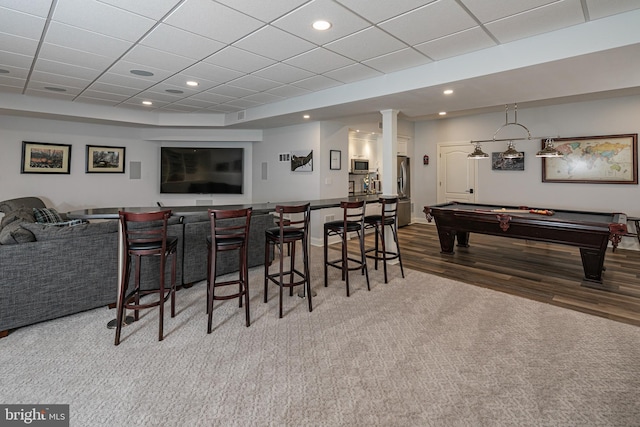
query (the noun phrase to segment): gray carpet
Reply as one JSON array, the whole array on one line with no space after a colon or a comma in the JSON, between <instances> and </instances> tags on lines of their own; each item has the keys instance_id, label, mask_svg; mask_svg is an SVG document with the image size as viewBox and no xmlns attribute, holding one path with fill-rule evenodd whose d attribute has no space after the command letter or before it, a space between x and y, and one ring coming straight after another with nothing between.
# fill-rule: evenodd
<instances>
[{"instance_id":1,"label":"gray carpet","mask_svg":"<svg viewBox=\"0 0 640 427\"><path fill-rule=\"evenodd\" d=\"M322 249L313 248L314 312L308 313L305 299L285 295L285 318L277 319L277 288L271 285L269 303L262 303L262 269L251 270L251 327L244 327L244 314L235 300L216 303L213 334L206 335L205 284L177 292L178 314L173 320L166 314L165 341L157 342L157 310L147 311L139 322L124 328L121 346L113 346L114 331L104 327L115 313L104 308L16 330L0 342L0 403L70 403L71 426L614 426L640 425L640 328L408 270L403 280L396 265L390 268L390 282L384 285L381 271L370 270L372 290L368 293L362 277L352 272L352 296L347 298L337 270L330 270L330 287L322 287Z\"/></svg>"}]
</instances>

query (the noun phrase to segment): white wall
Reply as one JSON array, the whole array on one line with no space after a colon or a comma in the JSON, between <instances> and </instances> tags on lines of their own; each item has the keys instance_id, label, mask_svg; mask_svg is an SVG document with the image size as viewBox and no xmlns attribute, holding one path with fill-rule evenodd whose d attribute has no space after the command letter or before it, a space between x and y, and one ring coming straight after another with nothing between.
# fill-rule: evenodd
<instances>
[{"instance_id":1,"label":"white wall","mask_svg":"<svg viewBox=\"0 0 640 427\"><path fill-rule=\"evenodd\" d=\"M491 171L491 161L477 161L478 179L476 186L478 203L516 206L521 205L565 209L617 212L623 212L630 216L640 216L640 186L630 184L598 184L542 183L542 161L534 155L541 147L540 140L516 142L516 149L525 152L525 170L521 172L515 171ZM526 109L518 108L518 122L526 126L534 136L572 137L640 133L640 96L625 97ZM414 162L414 183L412 197L416 206L413 215L420 215L419 220L424 221L423 207L437 203L436 147L439 142L469 141L473 139L490 139L498 128L505 123L505 113L497 113L416 123L415 132L414 156L418 159L424 154L430 155L431 161L429 166L424 166L419 162ZM493 142L482 145L484 152L504 151L507 143ZM513 122L513 110L508 120ZM510 133L507 137L517 136Z\"/></svg>"},{"instance_id":2,"label":"white wall","mask_svg":"<svg viewBox=\"0 0 640 427\"><path fill-rule=\"evenodd\" d=\"M252 143L245 140L256 137L253 133L236 132L235 138L227 131L222 131L223 137L237 140L232 142L204 142L200 129L193 132L193 141L188 140L189 130L181 130L176 133L163 132L163 136L173 138L177 141L147 141L146 129L141 128L22 117L0 116L0 200L29 196L41 197L49 207L53 207L62 212L79 209L101 207L154 206L158 200L168 205L195 205L198 199L212 200L216 203L245 203L251 201ZM239 146L245 147L245 195L161 195L159 191L160 145ZM70 174L21 174L22 141L68 144L72 145ZM125 174L86 173L86 145L122 146L126 148ZM141 179L129 179L129 165L132 161L141 163ZM209 131L209 138L214 139L216 131Z\"/></svg>"}]
</instances>

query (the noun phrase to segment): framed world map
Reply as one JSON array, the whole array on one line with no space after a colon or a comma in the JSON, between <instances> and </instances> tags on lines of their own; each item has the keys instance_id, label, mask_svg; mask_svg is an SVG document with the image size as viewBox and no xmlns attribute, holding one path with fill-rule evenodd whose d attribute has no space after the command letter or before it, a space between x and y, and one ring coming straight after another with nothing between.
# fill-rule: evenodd
<instances>
[{"instance_id":1,"label":"framed world map","mask_svg":"<svg viewBox=\"0 0 640 427\"><path fill-rule=\"evenodd\" d=\"M637 134L620 135L596 136L554 139L555 148L562 153L562 157L554 158L542 158L542 182L584 183L638 184Z\"/></svg>"}]
</instances>

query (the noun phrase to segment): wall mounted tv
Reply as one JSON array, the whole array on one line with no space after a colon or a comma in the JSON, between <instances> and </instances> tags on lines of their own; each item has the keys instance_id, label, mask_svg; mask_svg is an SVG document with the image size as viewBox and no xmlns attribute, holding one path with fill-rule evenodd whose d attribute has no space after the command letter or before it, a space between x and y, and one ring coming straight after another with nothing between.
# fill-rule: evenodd
<instances>
[{"instance_id":1,"label":"wall mounted tv","mask_svg":"<svg viewBox=\"0 0 640 427\"><path fill-rule=\"evenodd\" d=\"M190 148L176 147L161 147L161 193L198 194L243 194L243 148L203 147Z\"/></svg>"}]
</instances>

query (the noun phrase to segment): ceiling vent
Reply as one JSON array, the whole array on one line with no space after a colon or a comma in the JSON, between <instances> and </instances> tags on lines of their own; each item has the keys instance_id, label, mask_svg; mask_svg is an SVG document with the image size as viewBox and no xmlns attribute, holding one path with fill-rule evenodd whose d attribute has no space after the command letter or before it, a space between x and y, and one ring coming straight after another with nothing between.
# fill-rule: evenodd
<instances>
[{"instance_id":1,"label":"ceiling vent","mask_svg":"<svg viewBox=\"0 0 640 427\"><path fill-rule=\"evenodd\" d=\"M242 110L237 113L237 120L240 121L244 120L245 118L245 116L246 110Z\"/></svg>"}]
</instances>

